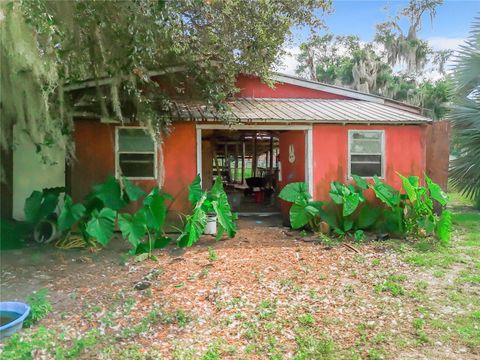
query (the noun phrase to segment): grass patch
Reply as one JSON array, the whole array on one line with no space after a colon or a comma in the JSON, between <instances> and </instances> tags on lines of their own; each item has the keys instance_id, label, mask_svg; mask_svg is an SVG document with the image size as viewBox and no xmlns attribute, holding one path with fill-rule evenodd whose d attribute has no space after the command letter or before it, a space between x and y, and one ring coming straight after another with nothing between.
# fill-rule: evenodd
<instances>
[{"instance_id":1,"label":"grass patch","mask_svg":"<svg viewBox=\"0 0 480 360\"><path fill-rule=\"evenodd\" d=\"M480 212L466 212L462 213L454 213L452 217L452 223L455 228L461 228L461 232L466 235L463 241L462 240L462 245L471 246L480 246Z\"/></svg>"},{"instance_id":2,"label":"grass patch","mask_svg":"<svg viewBox=\"0 0 480 360\"><path fill-rule=\"evenodd\" d=\"M455 322L457 326L456 329L457 333L462 341L468 345L472 347L476 347L480 346L480 310L476 310L465 316L458 317Z\"/></svg>"},{"instance_id":3,"label":"grass patch","mask_svg":"<svg viewBox=\"0 0 480 360\"><path fill-rule=\"evenodd\" d=\"M384 282L380 284L375 287L375 291L378 293L385 292L389 292L391 295L396 296L404 295L405 291L402 285L401 284L406 280L406 276L404 275L390 275Z\"/></svg>"},{"instance_id":4,"label":"grass patch","mask_svg":"<svg viewBox=\"0 0 480 360\"><path fill-rule=\"evenodd\" d=\"M452 265L463 261L459 255L455 254L451 254L444 250L436 250L438 251L418 252L414 253L406 256L405 261L415 266L422 267L432 268L437 267L444 268L448 268Z\"/></svg>"},{"instance_id":5,"label":"grass patch","mask_svg":"<svg viewBox=\"0 0 480 360\"><path fill-rule=\"evenodd\" d=\"M316 337L311 335L305 335L303 336L297 336L295 340L297 345L297 349L293 358L295 360L326 359L335 359L335 349L334 342L328 337L324 335L320 337Z\"/></svg>"}]
</instances>

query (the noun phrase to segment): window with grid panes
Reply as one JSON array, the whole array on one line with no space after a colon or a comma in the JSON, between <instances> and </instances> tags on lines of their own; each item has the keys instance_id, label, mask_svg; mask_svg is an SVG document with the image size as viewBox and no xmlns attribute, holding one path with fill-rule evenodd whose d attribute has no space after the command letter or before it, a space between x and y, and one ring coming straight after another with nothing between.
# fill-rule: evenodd
<instances>
[{"instance_id":1,"label":"window with grid panes","mask_svg":"<svg viewBox=\"0 0 480 360\"><path fill-rule=\"evenodd\" d=\"M384 131L368 130L350 130L348 143L349 149L349 177L356 175L363 177L370 178L374 176L383 177L384 161L385 156L384 151Z\"/></svg>"},{"instance_id":2,"label":"window with grid panes","mask_svg":"<svg viewBox=\"0 0 480 360\"><path fill-rule=\"evenodd\" d=\"M117 140L116 155L117 175L135 179L156 179L156 143L152 137L146 132L144 128L122 127L116 127L117 134L116 138Z\"/></svg>"}]
</instances>

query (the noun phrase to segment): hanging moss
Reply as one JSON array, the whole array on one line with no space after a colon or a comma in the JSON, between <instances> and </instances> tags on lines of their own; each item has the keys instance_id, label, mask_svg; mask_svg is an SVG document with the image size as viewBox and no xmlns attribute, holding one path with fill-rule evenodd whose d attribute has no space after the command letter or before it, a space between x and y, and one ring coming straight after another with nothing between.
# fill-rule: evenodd
<instances>
[{"instance_id":1,"label":"hanging moss","mask_svg":"<svg viewBox=\"0 0 480 360\"><path fill-rule=\"evenodd\" d=\"M51 49L41 49L32 28L28 26L17 3L2 4L1 8L0 25L1 37L0 52L2 60L1 73L1 133L0 142L4 149L11 147L14 141L5 134L11 134L10 129L15 125L18 131L26 133L40 152L43 147L50 147L56 145L66 148L70 155L72 148L67 140L68 130L72 124L71 118L66 115L65 104L59 78L59 66L53 57Z\"/></svg>"}]
</instances>

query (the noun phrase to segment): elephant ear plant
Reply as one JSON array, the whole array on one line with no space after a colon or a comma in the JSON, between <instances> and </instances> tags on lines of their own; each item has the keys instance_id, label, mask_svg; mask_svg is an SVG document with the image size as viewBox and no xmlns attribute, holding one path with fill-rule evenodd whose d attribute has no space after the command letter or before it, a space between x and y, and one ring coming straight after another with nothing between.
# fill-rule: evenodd
<instances>
[{"instance_id":1,"label":"elephant ear plant","mask_svg":"<svg viewBox=\"0 0 480 360\"><path fill-rule=\"evenodd\" d=\"M174 200L171 196L155 187L143 200L143 206L134 215L127 213L119 214L118 219L118 223L123 237L132 244L133 248L130 252L131 255L137 255L138 260L146 258L154 258L152 254L152 250L158 248L162 248L168 245L171 240L163 231L167 214L167 208L164 202ZM142 242L146 235L147 243Z\"/></svg>"},{"instance_id":2,"label":"elephant ear plant","mask_svg":"<svg viewBox=\"0 0 480 360\"><path fill-rule=\"evenodd\" d=\"M320 217L320 213L323 203L318 201L312 201L308 189L307 184L303 182L288 183L281 191L279 194L279 198L285 201L293 203L289 211L290 222L293 229L299 229L307 226L314 231L319 228Z\"/></svg>"},{"instance_id":3,"label":"elephant ear plant","mask_svg":"<svg viewBox=\"0 0 480 360\"><path fill-rule=\"evenodd\" d=\"M325 204L319 201L313 201L305 183L292 183L285 186L279 194L280 199L293 203L290 209L290 220L292 228L299 229L307 226L313 231L318 231L320 222L326 221L337 235L344 236L353 234L354 239L358 240L364 238L364 230L373 230L399 236L407 234L424 237L434 235L443 243L447 243L451 235L451 213L445 209L447 202L447 197L440 187L425 175L426 187L420 186L418 177L414 176L407 178L400 175L405 191L404 195L375 176L370 183L358 176L353 175L354 184L343 184L336 182L332 182L329 194L333 202ZM374 206L366 202L363 192L370 188L385 206ZM438 203L443 210L439 217L434 213L434 202Z\"/></svg>"},{"instance_id":4,"label":"elephant ear plant","mask_svg":"<svg viewBox=\"0 0 480 360\"><path fill-rule=\"evenodd\" d=\"M180 247L190 247L198 240L204 231L207 224L207 215L211 214L215 214L217 218L217 230L216 239L219 240L225 232L232 239L236 234L236 226L235 222L237 218L236 214L231 211L227 196L223 188L221 177L217 177L211 191L203 191L201 187L201 180L198 174L190 185L188 198L193 207L193 211L191 215L186 215L184 227L180 235L177 240Z\"/></svg>"},{"instance_id":5,"label":"elephant ear plant","mask_svg":"<svg viewBox=\"0 0 480 360\"><path fill-rule=\"evenodd\" d=\"M426 237L424 236L435 234L441 242L446 243L450 240L451 228L451 212L445 209L448 199L446 195L438 184L434 183L429 177L425 175L425 179L426 187L420 186L418 176L411 176L407 178L399 174L405 191L404 202L404 221L407 232L419 236ZM434 202L438 203L443 210L439 218L435 213L434 208Z\"/></svg>"},{"instance_id":6,"label":"elephant ear plant","mask_svg":"<svg viewBox=\"0 0 480 360\"><path fill-rule=\"evenodd\" d=\"M58 220L58 225L61 231L70 231L73 226L77 225L85 242L90 245L100 244L105 247L110 241L114 233L116 221L118 217L118 225L123 237L132 245L131 255L137 255L138 260L152 257L152 249L166 247L170 240L163 231L167 212L166 201L172 200L171 196L155 187L146 197L143 190L124 177L120 182L111 175L105 182L94 186L84 203L73 204L72 200L67 194L66 199ZM141 199L144 196L142 207L133 214L118 212L130 203Z\"/></svg>"},{"instance_id":7,"label":"elephant ear plant","mask_svg":"<svg viewBox=\"0 0 480 360\"><path fill-rule=\"evenodd\" d=\"M302 182L287 184L279 194L279 198L294 204L290 207L290 221L292 228L299 229L306 226L313 231L319 231L321 220L325 221L338 235L344 236L351 232L355 232L355 238L363 237L363 231L371 227L376 221L379 215L379 210L365 204L361 208L361 204L366 202L362 192L368 187L366 181L359 177L354 176L356 187L351 184L346 185L336 182L331 182L331 189L329 194L333 203L327 204L320 201L313 201L307 189L307 185Z\"/></svg>"},{"instance_id":8,"label":"elephant ear plant","mask_svg":"<svg viewBox=\"0 0 480 360\"><path fill-rule=\"evenodd\" d=\"M66 195L65 199L65 203L60 213L58 224L60 230L69 232L76 224L85 242L89 245L95 245L95 243L105 246L109 243L115 229L115 224L118 210L122 209L131 202L139 199L144 193L142 189L131 183L128 179L124 178L119 182L114 176L109 176L105 182L94 186L92 190L86 197L83 203L74 204L70 196Z\"/></svg>"},{"instance_id":9,"label":"elephant ear plant","mask_svg":"<svg viewBox=\"0 0 480 360\"><path fill-rule=\"evenodd\" d=\"M368 184L368 188L372 189L377 199L379 199L385 206L385 208L381 209L381 215L376 226L380 231L399 236L404 235L405 231L403 215L404 210L401 197L400 192L389 185L383 182L375 175L373 179L373 184Z\"/></svg>"},{"instance_id":10,"label":"elephant ear plant","mask_svg":"<svg viewBox=\"0 0 480 360\"><path fill-rule=\"evenodd\" d=\"M56 187L52 188L46 188L41 191L33 191L30 196L26 200L24 206L24 214L26 227L32 232L34 239L38 242L48 242L54 240L56 237L56 228L55 224L57 216L56 212L58 207L61 195L65 192L65 188L61 187Z\"/></svg>"}]
</instances>

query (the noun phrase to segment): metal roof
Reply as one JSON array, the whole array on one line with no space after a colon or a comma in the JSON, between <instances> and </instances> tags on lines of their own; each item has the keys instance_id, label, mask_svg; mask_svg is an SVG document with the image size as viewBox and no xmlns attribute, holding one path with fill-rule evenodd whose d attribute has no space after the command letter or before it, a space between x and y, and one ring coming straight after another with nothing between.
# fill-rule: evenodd
<instances>
[{"instance_id":1,"label":"metal roof","mask_svg":"<svg viewBox=\"0 0 480 360\"><path fill-rule=\"evenodd\" d=\"M224 119L226 117L239 121L268 121L272 122L281 121L293 122L346 123L390 123L413 124L430 122L432 120L423 116L375 102L356 100L316 99L304 99L256 98L239 98L228 102L230 109L226 114L204 104L174 102L171 109L173 116L180 119L199 120L207 121Z\"/></svg>"}]
</instances>

